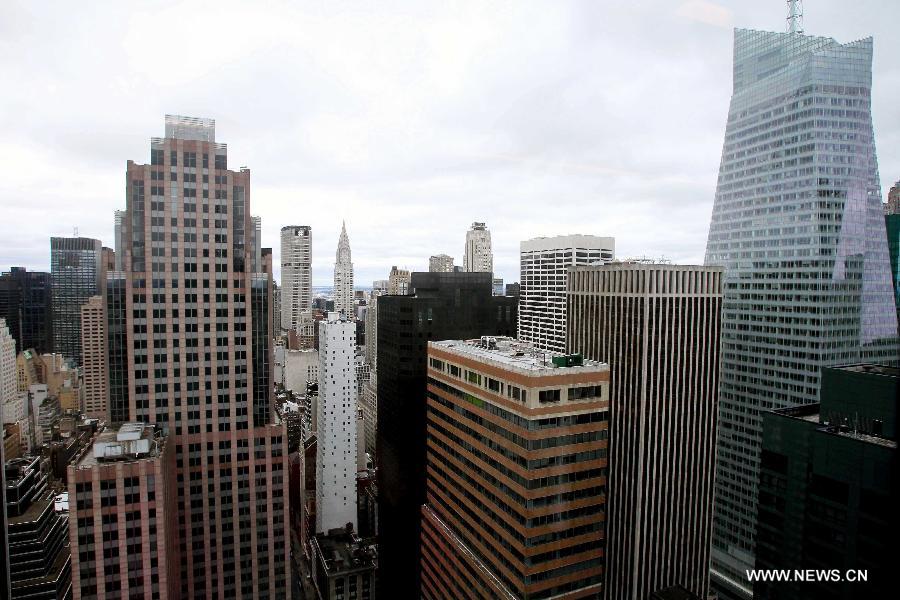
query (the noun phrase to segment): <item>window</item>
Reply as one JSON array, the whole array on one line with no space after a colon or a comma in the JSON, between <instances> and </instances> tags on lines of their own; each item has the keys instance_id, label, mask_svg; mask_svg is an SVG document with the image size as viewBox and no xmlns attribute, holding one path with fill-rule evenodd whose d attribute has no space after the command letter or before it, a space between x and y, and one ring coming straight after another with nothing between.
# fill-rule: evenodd
<instances>
[{"instance_id":1,"label":"window","mask_svg":"<svg viewBox=\"0 0 900 600\"><path fill-rule=\"evenodd\" d=\"M539 391L539 402L556 402L560 401L560 389L553 389L551 390L543 390Z\"/></svg>"},{"instance_id":2,"label":"window","mask_svg":"<svg viewBox=\"0 0 900 600\"><path fill-rule=\"evenodd\" d=\"M482 376L479 374L471 371L467 371L467 374L466 378L469 382L480 386L482 382Z\"/></svg>"}]
</instances>

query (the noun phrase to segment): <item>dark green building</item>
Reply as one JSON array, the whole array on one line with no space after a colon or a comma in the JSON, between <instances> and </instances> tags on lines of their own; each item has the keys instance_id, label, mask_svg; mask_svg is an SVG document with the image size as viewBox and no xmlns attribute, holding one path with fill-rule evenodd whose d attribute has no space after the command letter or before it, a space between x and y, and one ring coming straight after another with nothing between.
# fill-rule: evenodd
<instances>
[{"instance_id":1,"label":"dark green building","mask_svg":"<svg viewBox=\"0 0 900 600\"><path fill-rule=\"evenodd\" d=\"M754 596L760 600L888 598L897 587L895 550L898 530L897 410L900 399L900 368L870 365L854 365L822 369L820 403L776 410L764 414L757 520L756 569L789 570L788 581L754 583ZM867 581L848 581L865 577Z\"/></svg>"},{"instance_id":2,"label":"dark green building","mask_svg":"<svg viewBox=\"0 0 900 600\"><path fill-rule=\"evenodd\" d=\"M895 295L895 303L897 307L898 317L898 323L900 323L900 214L885 214L886 228L890 258L892 279Z\"/></svg>"}]
</instances>

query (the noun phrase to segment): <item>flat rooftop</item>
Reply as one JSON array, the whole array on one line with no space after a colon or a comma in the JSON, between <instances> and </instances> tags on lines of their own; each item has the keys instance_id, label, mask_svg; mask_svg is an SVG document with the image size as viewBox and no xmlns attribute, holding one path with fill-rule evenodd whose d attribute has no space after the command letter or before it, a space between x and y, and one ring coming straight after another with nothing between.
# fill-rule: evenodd
<instances>
[{"instance_id":1,"label":"flat rooftop","mask_svg":"<svg viewBox=\"0 0 900 600\"><path fill-rule=\"evenodd\" d=\"M833 369L858 373L865 373L886 376L895 378L900 377L900 368L890 366L864 363L860 364L845 365L832 367Z\"/></svg>"},{"instance_id":2,"label":"flat rooftop","mask_svg":"<svg viewBox=\"0 0 900 600\"><path fill-rule=\"evenodd\" d=\"M350 572L374 569L377 565L377 548L373 539L363 539L354 534L349 534L341 530L333 530L326 534L317 534L314 540L324 561L325 573L330 577Z\"/></svg>"},{"instance_id":3,"label":"flat rooftop","mask_svg":"<svg viewBox=\"0 0 900 600\"><path fill-rule=\"evenodd\" d=\"M575 356L561 353L537 349L528 343L513 338L500 336L486 336L480 339L435 341L428 344L444 351L473 358L508 370L517 371L530 376L562 375L568 372L588 373L592 372L601 373L610 370L607 363L582 359L581 364L572 366L556 366L552 358Z\"/></svg>"},{"instance_id":4,"label":"flat rooftop","mask_svg":"<svg viewBox=\"0 0 900 600\"><path fill-rule=\"evenodd\" d=\"M897 448L898 444L896 440L856 431L848 427L825 423L821 423L820 402L811 404L795 406L771 411L773 413L781 416L800 420L819 425L815 431L852 439L888 448Z\"/></svg>"},{"instance_id":5,"label":"flat rooftop","mask_svg":"<svg viewBox=\"0 0 900 600\"><path fill-rule=\"evenodd\" d=\"M109 427L97 434L83 456L77 463L77 467L88 467L106 463L145 459L159 456L161 444L156 442L155 427L144 423L124 423L116 427ZM110 456L98 458L95 452L98 445L119 446L126 446L130 444L138 445L143 440L150 451L138 454L125 451L121 456L115 457Z\"/></svg>"}]
</instances>

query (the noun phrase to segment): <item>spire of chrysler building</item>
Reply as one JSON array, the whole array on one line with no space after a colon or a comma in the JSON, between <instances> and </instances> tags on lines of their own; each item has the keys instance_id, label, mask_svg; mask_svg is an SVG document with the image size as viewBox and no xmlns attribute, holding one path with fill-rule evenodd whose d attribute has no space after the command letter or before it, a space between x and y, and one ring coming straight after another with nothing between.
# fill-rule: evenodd
<instances>
[{"instance_id":1,"label":"spire of chrysler building","mask_svg":"<svg viewBox=\"0 0 900 600\"><path fill-rule=\"evenodd\" d=\"M343 221L336 254L336 258L334 270L334 299L335 303L334 310L343 314L350 319L355 319L355 308L353 284L353 266L351 260L351 251L345 223Z\"/></svg>"}]
</instances>

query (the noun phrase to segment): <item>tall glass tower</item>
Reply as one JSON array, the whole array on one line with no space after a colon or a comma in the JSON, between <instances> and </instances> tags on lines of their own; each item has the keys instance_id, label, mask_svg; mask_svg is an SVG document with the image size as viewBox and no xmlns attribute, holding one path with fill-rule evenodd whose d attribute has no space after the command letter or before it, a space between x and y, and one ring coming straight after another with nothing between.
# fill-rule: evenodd
<instances>
[{"instance_id":1,"label":"tall glass tower","mask_svg":"<svg viewBox=\"0 0 900 600\"><path fill-rule=\"evenodd\" d=\"M743 569L753 568L757 485L760 461L761 411L818 401L821 367L858 362L896 363L898 358L897 317L893 303L890 270L871 115L872 38L844 44L829 38L736 29L735 33L733 89L706 252L706 264L726 267L722 338L716 508L712 555L712 581L725 597L749 597L752 592Z\"/></svg>"}]
</instances>

